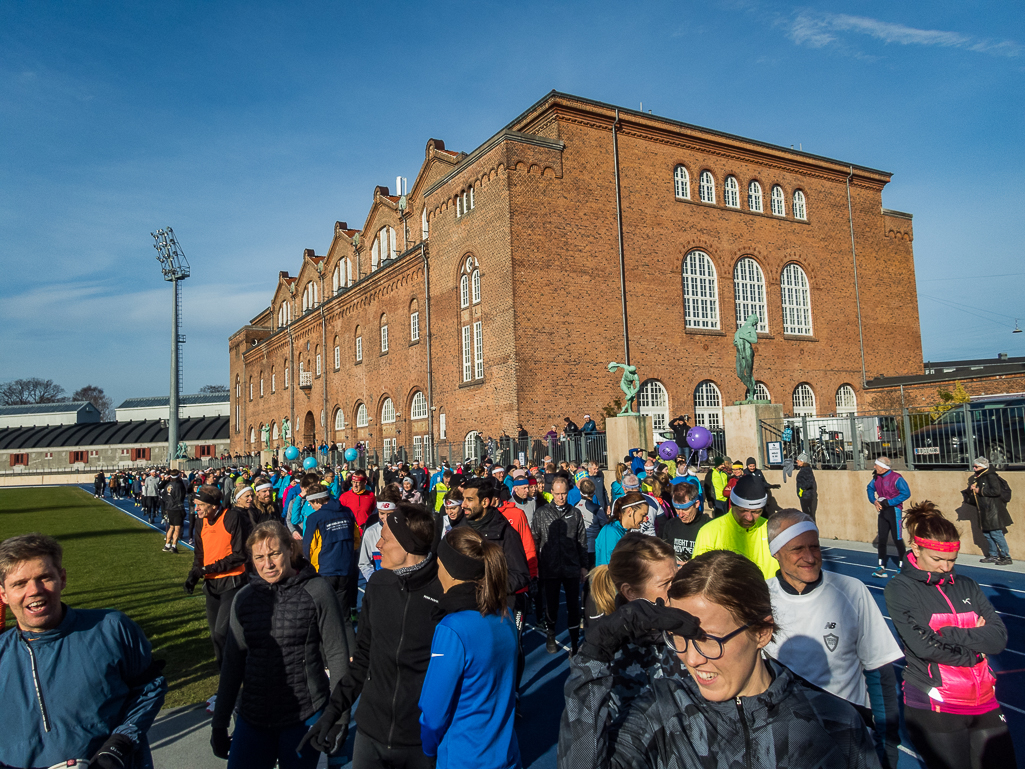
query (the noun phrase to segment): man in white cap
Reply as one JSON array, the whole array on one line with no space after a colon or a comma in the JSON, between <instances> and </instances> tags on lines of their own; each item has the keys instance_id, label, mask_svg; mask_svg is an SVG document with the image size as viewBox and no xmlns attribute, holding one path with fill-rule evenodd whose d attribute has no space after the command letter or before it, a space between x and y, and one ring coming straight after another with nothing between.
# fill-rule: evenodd
<instances>
[{"instance_id":1,"label":"man in white cap","mask_svg":"<svg viewBox=\"0 0 1025 769\"><path fill-rule=\"evenodd\" d=\"M766 521L761 514L767 502L767 493L762 483L754 476L747 475L738 479L730 494L728 514L719 516L700 528L693 550L693 557L712 550L729 550L745 556L759 567L767 580L776 574L778 566L770 554L766 532Z\"/></svg>"},{"instance_id":2,"label":"man in white cap","mask_svg":"<svg viewBox=\"0 0 1025 769\"><path fill-rule=\"evenodd\" d=\"M768 519L766 526L770 552L780 568L768 582L775 618L779 629L764 651L810 682L853 704L869 722L871 713L870 687L882 698L882 706L875 715L877 742L881 766L896 769L899 743L899 727L896 678L892 663L904 656L868 589L860 580L832 572L823 572L818 530L814 521L804 513L793 509L780 511Z\"/></svg>"},{"instance_id":3,"label":"man in white cap","mask_svg":"<svg viewBox=\"0 0 1025 769\"><path fill-rule=\"evenodd\" d=\"M899 571L906 553L901 531L902 511L902 504L910 498L910 491L906 480L891 468L889 457L881 456L875 460L873 469L874 475L867 487L868 500L874 505L878 515L878 535L877 544L878 568L872 576L882 578L887 576L886 568L888 540L892 537L897 551L898 558L897 571Z\"/></svg>"}]
</instances>

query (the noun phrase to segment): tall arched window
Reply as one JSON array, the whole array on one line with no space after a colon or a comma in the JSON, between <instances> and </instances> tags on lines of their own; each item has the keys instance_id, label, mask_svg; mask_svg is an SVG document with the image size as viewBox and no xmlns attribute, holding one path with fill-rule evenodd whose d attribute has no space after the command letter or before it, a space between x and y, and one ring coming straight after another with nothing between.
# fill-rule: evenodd
<instances>
[{"instance_id":1,"label":"tall arched window","mask_svg":"<svg viewBox=\"0 0 1025 769\"><path fill-rule=\"evenodd\" d=\"M683 284L685 303L685 323L688 328L719 329L717 287L717 278L714 266L708 255L701 251L693 251L688 254L683 263Z\"/></svg>"},{"instance_id":2,"label":"tall arched window","mask_svg":"<svg viewBox=\"0 0 1025 769\"><path fill-rule=\"evenodd\" d=\"M417 391L414 395L411 404L411 409L410 418L413 420L422 420L427 418L428 414L428 409L426 397L422 391Z\"/></svg>"},{"instance_id":3,"label":"tall arched window","mask_svg":"<svg viewBox=\"0 0 1025 769\"><path fill-rule=\"evenodd\" d=\"M686 168L682 165L677 165L674 170L674 176L675 196L679 199L690 199L689 174Z\"/></svg>"},{"instance_id":4,"label":"tall arched window","mask_svg":"<svg viewBox=\"0 0 1025 769\"><path fill-rule=\"evenodd\" d=\"M807 416L812 417L816 416L816 409L814 392L808 383L801 383L795 389L793 393L793 412L794 416Z\"/></svg>"},{"instance_id":5,"label":"tall arched window","mask_svg":"<svg viewBox=\"0 0 1025 769\"><path fill-rule=\"evenodd\" d=\"M759 318L757 332L768 333L765 285L764 275L758 263L752 257L745 257L737 262L734 272L736 321L739 328L751 314L757 314Z\"/></svg>"},{"instance_id":6,"label":"tall arched window","mask_svg":"<svg viewBox=\"0 0 1025 769\"><path fill-rule=\"evenodd\" d=\"M481 302L481 290L480 269L474 269L471 275L471 296L473 304L477 304Z\"/></svg>"},{"instance_id":7,"label":"tall arched window","mask_svg":"<svg viewBox=\"0 0 1025 769\"><path fill-rule=\"evenodd\" d=\"M462 359L463 382L467 382L484 379L482 320L478 319L460 325L460 340ZM463 308L468 307L471 301L476 304L481 301L480 273L478 260L473 255L467 255L462 264L460 280L460 301Z\"/></svg>"},{"instance_id":8,"label":"tall arched window","mask_svg":"<svg viewBox=\"0 0 1025 769\"><path fill-rule=\"evenodd\" d=\"M253 379L251 376L249 379L249 401L253 401Z\"/></svg>"},{"instance_id":9,"label":"tall arched window","mask_svg":"<svg viewBox=\"0 0 1025 769\"><path fill-rule=\"evenodd\" d=\"M363 358L363 354L361 330L358 325L355 330L355 359L357 363L362 362Z\"/></svg>"},{"instance_id":10,"label":"tall arched window","mask_svg":"<svg viewBox=\"0 0 1025 769\"><path fill-rule=\"evenodd\" d=\"M469 288L469 275L463 274L460 278L460 307L464 309L469 307L470 302L469 295L470 297Z\"/></svg>"},{"instance_id":11,"label":"tall arched window","mask_svg":"<svg viewBox=\"0 0 1025 769\"><path fill-rule=\"evenodd\" d=\"M284 364L284 375L283 384L285 389L289 389L289 368L287 358Z\"/></svg>"},{"instance_id":12,"label":"tall arched window","mask_svg":"<svg viewBox=\"0 0 1025 769\"><path fill-rule=\"evenodd\" d=\"M841 414L848 415L857 413L857 401L855 392L852 386L848 384L843 384L838 389L836 393L836 414Z\"/></svg>"},{"instance_id":13,"label":"tall arched window","mask_svg":"<svg viewBox=\"0 0 1025 769\"><path fill-rule=\"evenodd\" d=\"M804 271L798 264L790 263L784 269L781 276L782 305L785 334L804 335L812 335L812 324L810 306L810 291L809 282Z\"/></svg>"},{"instance_id":14,"label":"tall arched window","mask_svg":"<svg viewBox=\"0 0 1025 769\"><path fill-rule=\"evenodd\" d=\"M340 354L340 346L338 338L336 334L333 339L333 362L335 370L339 370L341 361Z\"/></svg>"},{"instance_id":15,"label":"tall arched window","mask_svg":"<svg viewBox=\"0 0 1025 769\"><path fill-rule=\"evenodd\" d=\"M429 230L428 215L426 207L422 211L421 223L422 227L422 239L427 241L429 234Z\"/></svg>"},{"instance_id":16,"label":"tall arched window","mask_svg":"<svg viewBox=\"0 0 1025 769\"><path fill-rule=\"evenodd\" d=\"M279 437L279 428L276 421L272 423L271 431L272 433L272 439L276 441Z\"/></svg>"},{"instance_id":17,"label":"tall arched window","mask_svg":"<svg viewBox=\"0 0 1025 769\"><path fill-rule=\"evenodd\" d=\"M319 345L315 346L315 372L317 377L321 376L322 370L322 360Z\"/></svg>"},{"instance_id":18,"label":"tall arched window","mask_svg":"<svg viewBox=\"0 0 1025 769\"><path fill-rule=\"evenodd\" d=\"M410 342L418 342L420 338L420 329L419 316L418 301L417 299L413 299L410 304Z\"/></svg>"},{"instance_id":19,"label":"tall arched window","mask_svg":"<svg viewBox=\"0 0 1025 769\"><path fill-rule=\"evenodd\" d=\"M481 437L479 431L471 431L464 437L464 457L467 458L481 459L483 449Z\"/></svg>"},{"instance_id":20,"label":"tall arched window","mask_svg":"<svg viewBox=\"0 0 1025 769\"><path fill-rule=\"evenodd\" d=\"M700 173L699 182L699 197L701 202L714 204L716 201L714 177L710 171L704 171Z\"/></svg>"},{"instance_id":21,"label":"tall arched window","mask_svg":"<svg viewBox=\"0 0 1025 769\"><path fill-rule=\"evenodd\" d=\"M763 198L761 184L757 181L750 181L748 191L748 202L749 210L760 213L763 212Z\"/></svg>"},{"instance_id":22,"label":"tall arched window","mask_svg":"<svg viewBox=\"0 0 1025 769\"><path fill-rule=\"evenodd\" d=\"M380 329L381 351L383 353L388 352L389 346L388 326L387 315L383 313L380 318Z\"/></svg>"},{"instance_id":23,"label":"tall arched window","mask_svg":"<svg viewBox=\"0 0 1025 769\"><path fill-rule=\"evenodd\" d=\"M641 387L637 397L638 410L641 415L650 415L652 419L652 428L655 437L660 438L662 432L668 429L669 413L668 393L663 384L657 380L649 380Z\"/></svg>"},{"instance_id":24,"label":"tall arched window","mask_svg":"<svg viewBox=\"0 0 1025 769\"><path fill-rule=\"evenodd\" d=\"M756 384L756 388L757 398L760 400L771 401L771 397L768 389L766 385L762 382L758 381Z\"/></svg>"},{"instance_id":25,"label":"tall arched window","mask_svg":"<svg viewBox=\"0 0 1025 769\"><path fill-rule=\"evenodd\" d=\"M276 373L274 368L272 365L271 370L271 393L276 393Z\"/></svg>"},{"instance_id":26,"label":"tall arched window","mask_svg":"<svg viewBox=\"0 0 1025 769\"><path fill-rule=\"evenodd\" d=\"M337 431L343 431L345 427L344 414L342 408L338 407L335 412L334 421L334 429L337 433Z\"/></svg>"},{"instance_id":27,"label":"tall arched window","mask_svg":"<svg viewBox=\"0 0 1025 769\"><path fill-rule=\"evenodd\" d=\"M793 200L793 210L794 218L800 220L806 220L807 218L805 194L800 190L794 191Z\"/></svg>"},{"instance_id":28,"label":"tall arched window","mask_svg":"<svg viewBox=\"0 0 1025 769\"><path fill-rule=\"evenodd\" d=\"M383 424L388 424L395 423L396 419L396 414L393 402L391 398L385 398L382 404L381 411L381 420Z\"/></svg>"},{"instance_id":29,"label":"tall arched window","mask_svg":"<svg viewBox=\"0 0 1025 769\"><path fill-rule=\"evenodd\" d=\"M251 425L250 432L250 443L252 444L256 442L256 433L255 428Z\"/></svg>"},{"instance_id":30,"label":"tall arched window","mask_svg":"<svg viewBox=\"0 0 1025 769\"><path fill-rule=\"evenodd\" d=\"M359 402L356 413L356 426L359 428L364 428L368 426L369 420L368 410L365 404Z\"/></svg>"},{"instance_id":31,"label":"tall arched window","mask_svg":"<svg viewBox=\"0 0 1025 769\"><path fill-rule=\"evenodd\" d=\"M723 423L722 398L718 388L711 380L704 380L695 388L694 396L695 424L711 429L721 428Z\"/></svg>"},{"instance_id":32,"label":"tall arched window","mask_svg":"<svg viewBox=\"0 0 1025 769\"><path fill-rule=\"evenodd\" d=\"M346 258L345 261L345 285L347 286L351 285L353 280L352 261L350 258Z\"/></svg>"},{"instance_id":33,"label":"tall arched window","mask_svg":"<svg viewBox=\"0 0 1025 769\"><path fill-rule=\"evenodd\" d=\"M784 194L782 188L778 185L772 186L771 197L771 210L773 215L782 217L786 215Z\"/></svg>"},{"instance_id":34,"label":"tall arched window","mask_svg":"<svg viewBox=\"0 0 1025 769\"><path fill-rule=\"evenodd\" d=\"M396 257L396 251L395 246L396 240L395 231L391 226L387 226L380 229L375 237L371 251L372 260L371 265L371 271L378 269L385 259L392 259Z\"/></svg>"},{"instance_id":35,"label":"tall arched window","mask_svg":"<svg viewBox=\"0 0 1025 769\"><path fill-rule=\"evenodd\" d=\"M724 202L726 206L734 208L740 208L739 185L735 177L731 175L726 178L724 185Z\"/></svg>"}]
</instances>

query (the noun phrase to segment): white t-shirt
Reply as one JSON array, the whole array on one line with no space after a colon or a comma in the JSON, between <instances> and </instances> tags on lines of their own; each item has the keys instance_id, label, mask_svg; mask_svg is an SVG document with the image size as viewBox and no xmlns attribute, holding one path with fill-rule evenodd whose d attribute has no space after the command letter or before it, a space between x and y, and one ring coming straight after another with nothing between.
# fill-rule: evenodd
<instances>
[{"instance_id":1,"label":"white t-shirt","mask_svg":"<svg viewBox=\"0 0 1025 769\"><path fill-rule=\"evenodd\" d=\"M767 654L810 682L856 705L870 707L864 673L901 658L903 654L867 587L857 579L823 570L823 583L809 593L797 595L785 592L780 586L778 576L767 580L775 617L780 629L765 650Z\"/></svg>"}]
</instances>

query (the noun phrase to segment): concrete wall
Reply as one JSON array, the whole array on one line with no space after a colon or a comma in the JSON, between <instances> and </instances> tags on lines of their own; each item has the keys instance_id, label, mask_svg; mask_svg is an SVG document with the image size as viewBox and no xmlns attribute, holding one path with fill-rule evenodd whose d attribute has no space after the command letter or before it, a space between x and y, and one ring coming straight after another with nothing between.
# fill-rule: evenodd
<instances>
[{"instance_id":1,"label":"concrete wall","mask_svg":"<svg viewBox=\"0 0 1025 769\"><path fill-rule=\"evenodd\" d=\"M0 488L47 485L91 484L96 474L95 472L44 474L30 474L4 475L0 476Z\"/></svg>"},{"instance_id":2,"label":"concrete wall","mask_svg":"<svg viewBox=\"0 0 1025 769\"><path fill-rule=\"evenodd\" d=\"M836 539L874 543L877 536L877 513L867 500L866 487L873 475L870 471L819 471L814 472L820 494L816 517L823 540ZM967 488L968 471L902 471L901 475L907 480L912 495L910 502L929 500L935 503L962 532L962 552L979 555L985 552L984 540L979 526L976 507L964 505L960 491ZM1012 501L1007 505L1012 518L1018 524L1008 529L1007 540L1013 557L1025 557L1025 472L1009 472L1002 474L1012 489ZM771 483L784 485L772 493L782 507L800 508L793 476L783 484L782 471L764 470L765 476Z\"/></svg>"}]
</instances>

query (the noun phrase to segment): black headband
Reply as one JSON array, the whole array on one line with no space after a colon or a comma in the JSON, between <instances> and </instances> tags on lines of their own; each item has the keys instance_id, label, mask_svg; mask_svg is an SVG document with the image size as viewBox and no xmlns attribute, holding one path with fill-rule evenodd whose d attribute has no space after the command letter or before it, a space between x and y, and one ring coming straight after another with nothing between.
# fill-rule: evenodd
<instances>
[{"instance_id":1,"label":"black headband","mask_svg":"<svg viewBox=\"0 0 1025 769\"><path fill-rule=\"evenodd\" d=\"M195 498L198 500L211 505L219 505L221 502L221 498L220 494L214 495L200 490L195 493Z\"/></svg>"},{"instance_id":2,"label":"black headband","mask_svg":"<svg viewBox=\"0 0 1025 769\"><path fill-rule=\"evenodd\" d=\"M465 581L477 581L485 576L485 564L483 560L479 560L463 554L454 549L448 542L446 537L439 542L438 557L448 573L455 579Z\"/></svg>"},{"instance_id":3,"label":"black headband","mask_svg":"<svg viewBox=\"0 0 1025 769\"><path fill-rule=\"evenodd\" d=\"M429 555L431 547L431 542L422 543L418 541L408 526L403 512L400 507L388 516L389 529L395 538L405 551L413 555Z\"/></svg>"}]
</instances>

